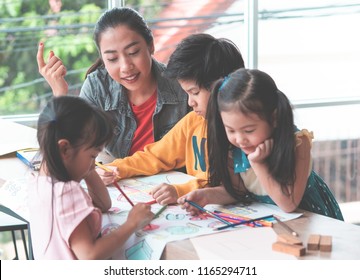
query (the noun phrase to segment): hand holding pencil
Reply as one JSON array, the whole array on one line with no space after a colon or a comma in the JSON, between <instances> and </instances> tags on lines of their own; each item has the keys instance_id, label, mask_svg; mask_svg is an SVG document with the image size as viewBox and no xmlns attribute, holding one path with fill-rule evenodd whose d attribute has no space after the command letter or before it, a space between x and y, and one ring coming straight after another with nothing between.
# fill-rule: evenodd
<instances>
[{"instance_id":1,"label":"hand holding pencil","mask_svg":"<svg viewBox=\"0 0 360 280\"><path fill-rule=\"evenodd\" d=\"M134 204L126 194L121 188L117 182L116 183L117 179L120 179L120 177L116 175L114 181L113 179L112 183L121 193L129 203L132 206L134 206ZM97 162L94 163L101 169L109 172L112 170L108 168L108 167L101 164Z\"/></svg>"},{"instance_id":2,"label":"hand holding pencil","mask_svg":"<svg viewBox=\"0 0 360 280\"><path fill-rule=\"evenodd\" d=\"M151 211L151 206L144 203L138 203L131 209L128 215L127 220L125 223L131 227L136 231L141 229L148 225L154 217L154 213L152 212Z\"/></svg>"},{"instance_id":3,"label":"hand holding pencil","mask_svg":"<svg viewBox=\"0 0 360 280\"><path fill-rule=\"evenodd\" d=\"M119 180L120 178L117 167L110 166L106 166L101 164L97 162L94 163L100 168L96 168L96 172L97 172L104 183L105 185L109 185L113 183L115 181Z\"/></svg>"},{"instance_id":4,"label":"hand holding pencil","mask_svg":"<svg viewBox=\"0 0 360 280\"><path fill-rule=\"evenodd\" d=\"M201 206L208 204L206 198L205 200L206 194L203 189L198 189L192 191L181 197L177 200L177 203L180 204L181 208L186 210L188 212L193 216L196 216L202 213L203 211L187 202L187 200L194 202L198 205Z\"/></svg>"}]
</instances>

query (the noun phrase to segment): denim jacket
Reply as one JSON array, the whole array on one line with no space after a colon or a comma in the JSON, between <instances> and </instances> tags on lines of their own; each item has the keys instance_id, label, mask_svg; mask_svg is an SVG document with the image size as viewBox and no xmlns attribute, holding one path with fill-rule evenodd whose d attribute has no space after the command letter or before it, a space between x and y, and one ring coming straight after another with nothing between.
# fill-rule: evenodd
<instances>
[{"instance_id":1,"label":"denim jacket","mask_svg":"<svg viewBox=\"0 0 360 280\"><path fill-rule=\"evenodd\" d=\"M112 140L106 147L107 152L114 157L121 158L128 156L131 146L133 137L137 126L135 117L129 104L126 89L120 84L112 79L105 68L98 68L97 70L88 75L81 89L80 96L88 101L92 104L101 108L111 116L114 127L114 134ZM184 116L190 111L187 101L187 95L177 82L161 76L166 66L153 59L152 70L155 75L157 82L157 98L156 107L152 118L153 124L153 131L155 142L160 139Z\"/></svg>"}]
</instances>

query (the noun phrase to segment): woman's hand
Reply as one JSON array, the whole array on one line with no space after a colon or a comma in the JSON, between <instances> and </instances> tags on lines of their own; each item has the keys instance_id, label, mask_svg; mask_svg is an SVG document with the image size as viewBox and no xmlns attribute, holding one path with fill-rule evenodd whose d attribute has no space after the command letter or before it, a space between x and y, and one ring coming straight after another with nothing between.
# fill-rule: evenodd
<instances>
[{"instance_id":1,"label":"woman's hand","mask_svg":"<svg viewBox=\"0 0 360 280\"><path fill-rule=\"evenodd\" d=\"M54 55L53 51L50 51L48 59L48 63L45 63L44 56L44 44L40 41L37 54L37 60L39 72L45 79L49 84L53 92L53 96L58 96L67 95L68 91L68 84L65 79L66 69L62 61L58 57Z\"/></svg>"}]
</instances>

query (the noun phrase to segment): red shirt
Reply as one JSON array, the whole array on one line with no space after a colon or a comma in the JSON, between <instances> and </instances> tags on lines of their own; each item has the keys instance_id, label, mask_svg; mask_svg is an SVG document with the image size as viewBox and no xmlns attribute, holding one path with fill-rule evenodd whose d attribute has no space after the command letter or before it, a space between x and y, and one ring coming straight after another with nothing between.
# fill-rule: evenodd
<instances>
[{"instance_id":1,"label":"red shirt","mask_svg":"<svg viewBox=\"0 0 360 280\"><path fill-rule=\"evenodd\" d=\"M135 131L129 155L133 155L136 151L143 150L145 145L149 144L154 142L152 117L155 109L157 98L157 91L155 91L153 95L145 102L139 106L131 104L131 107L135 117L137 123L137 127Z\"/></svg>"}]
</instances>

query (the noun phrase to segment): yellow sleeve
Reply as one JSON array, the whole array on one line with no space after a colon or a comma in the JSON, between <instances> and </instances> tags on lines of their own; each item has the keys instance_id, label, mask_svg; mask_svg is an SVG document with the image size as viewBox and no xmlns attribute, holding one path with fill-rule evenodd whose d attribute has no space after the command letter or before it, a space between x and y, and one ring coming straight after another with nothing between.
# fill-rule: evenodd
<instances>
[{"instance_id":1,"label":"yellow sleeve","mask_svg":"<svg viewBox=\"0 0 360 280\"><path fill-rule=\"evenodd\" d=\"M178 197L180 197L192 191L197 189L206 187L207 183L208 183L207 180L203 179L196 178L196 179L191 180L186 183L182 184L178 184L174 185L178 195Z\"/></svg>"},{"instance_id":2,"label":"yellow sleeve","mask_svg":"<svg viewBox=\"0 0 360 280\"><path fill-rule=\"evenodd\" d=\"M121 159L117 159L106 165L116 166L120 173L120 178L127 178L142 175L153 175L162 172L177 169L185 166L185 156L186 156L184 143L186 139L187 125L186 116L181 120L159 141L146 145L143 151L139 151L132 155Z\"/></svg>"}]
</instances>

